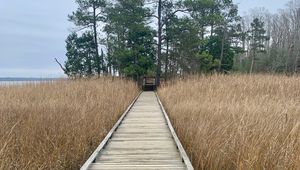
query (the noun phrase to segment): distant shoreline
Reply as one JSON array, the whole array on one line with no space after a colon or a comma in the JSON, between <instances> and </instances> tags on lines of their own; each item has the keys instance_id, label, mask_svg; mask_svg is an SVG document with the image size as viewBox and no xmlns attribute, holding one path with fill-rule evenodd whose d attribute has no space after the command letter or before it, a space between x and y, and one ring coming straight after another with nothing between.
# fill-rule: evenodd
<instances>
[{"instance_id":1,"label":"distant shoreline","mask_svg":"<svg viewBox=\"0 0 300 170\"><path fill-rule=\"evenodd\" d=\"M28 84L34 84L47 83L51 83L61 80L65 80L65 78L0 78L0 87L7 86L23 85Z\"/></svg>"},{"instance_id":2,"label":"distant shoreline","mask_svg":"<svg viewBox=\"0 0 300 170\"><path fill-rule=\"evenodd\" d=\"M24 78L18 77L14 78L8 77L2 77L1 79L0 77L0 81L16 81L14 82L19 81L28 81L26 82L31 81L54 81L64 79L66 78Z\"/></svg>"}]
</instances>

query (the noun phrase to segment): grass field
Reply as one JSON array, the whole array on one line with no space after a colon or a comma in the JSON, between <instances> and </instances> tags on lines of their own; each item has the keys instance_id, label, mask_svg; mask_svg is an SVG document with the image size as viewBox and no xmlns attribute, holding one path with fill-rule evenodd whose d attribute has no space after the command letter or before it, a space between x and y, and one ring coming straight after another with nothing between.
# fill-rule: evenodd
<instances>
[{"instance_id":1,"label":"grass field","mask_svg":"<svg viewBox=\"0 0 300 170\"><path fill-rule=\"evenodd\" d=\"M6 170L13 169L53 169L57 170L64 169L78 169L87 159L103 138L137 94L138 90L135 84L129 81L115 80L113 81L107 77L99 80L81 81L63 81L52 84L30 85L7 87L0 87L0 169Z\"/></svg>"},{"instance_id":2,"label":"grass field","mask_svg":"<svg viewBox=\"0 0 300 170\"><path fill-rule=\"evenodd\" d=\"M272 76L261 75L251 76L242 75L224 76L219 76L215 75L206 77L193 77L182 80L178 80L163 86L159 91L159 94L173 123L176 130L194 165L195 169L212 170L247 169L272 169L276 170L293 169L295 170L300 169L300 77Z\"/></svg>"}]
</instances>

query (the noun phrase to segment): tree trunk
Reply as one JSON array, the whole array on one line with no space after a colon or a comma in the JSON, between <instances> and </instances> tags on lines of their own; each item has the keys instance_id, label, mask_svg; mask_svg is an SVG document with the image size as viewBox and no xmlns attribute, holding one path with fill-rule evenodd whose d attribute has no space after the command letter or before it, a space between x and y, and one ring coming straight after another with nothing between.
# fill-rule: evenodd
<instances>
[{"instance_id":1,"label":"tree trunk","mask_svg":"<svg viewBox=\"0 0 300 170\"><path fill-rule=\"evenodd\" d=\"M108 72L106 66L105 68L105 64L104 59L105 55L102 49L101 51L101 57L100 55L101 62L101 66L103 73L107 74L106 73Z\"/></svg>"},{"instance_id":2,"label":"tree trunk","mask_svg":"<svg viewBox=\"0 0 300 170\"><path fill-rule=\"evenodd\" d=\"M221 52L220 57L219 68L218 69L220 73L222 70L222 63L224 55L224 51L225 37L226 36L225 33L224 31L221 44Z\"/></svg>"},{"instance_id":3,"label":"tree trunk","mask_svg":"<svg viewBox=\"0 0 300 170\"><path fill-rule=\"evenodd\" d=\"M300 39L299 41L300 37L300 30L299 32L300 26L299 20L300 18L300 8L298 8L296 14L297 12L296 17L296 19L297 23L295 23L296 27L296 34L295 38L296 40L294 46L296 51L295 58L294 74L297 74L298 70L299 56L300 58L299 54L300 56Z\"/></svg>"},{"instance_id":4,"label":"tree trunk","mask_svg":"<svg viewBox=\"0 0 300 170\"><path fill-rule=\"evenodd\" d=\"M168 78L168 72L169 58L169 42L167 41L166 57L165 62L165 82Z\"/></svg>"},{"instance_id":5,"label":"tree trunk","mask_svg":"<svg viewBox=\"0 0 300 170\"><path fill-rule=\"evenodd\" d=\"M165 82L167 80L168 76L168 72L169 58L169 46L168 31L168 21L166 24L166 33L167 37L166 40L166 44L167 48L166 46L166 51L165 66Z\"/></svg>"},{"instance_id":6,"label":"tree trunk","mask_svg":"<svg viewBox=\"0 0 300 170\"><path fill-rule=\"evenodd\" d=\"M90 54L88 54L87 59L87 67L88 65L87 72L87 76L90 77L92 76L92 67Z\"/></svg>"},{"instance_id":7,"label":"tree trunk","mask_svg":"<svg viewBox=\"0 0 300 170\"><path fill-rule=\"evenodd\" d=\"M299 48L297 51L298 51L295 56L295 58L294 65L295 63L294 68L294 74L297 74L298 70L299 54L300 52Z\"/></svg>"},{"instance_id":8,"label":"tree trunk","mask_svg":"<svg viewBox=\"0 0 300 170\"><path fill-rule=\"evenodd\" d=\"M289 45L286 57L284 58L286 58L285 67L285 73L288 74L289 72L289 66L290 56L294 55L293 54L293 49L292 45L293 44ZM284 52L282 55L285 56Z\"/></svg>"},{"instance_id":9,"label":"tree trunk","mask_svg":"<svg viewBox=\"0 0 300 170\"><path fill-rule=\"evenodd\" d=\"M112 62L111 53L111 49L109 41L109 33L108 33L106 38L107 46L107 62L108 60L107 66L108 72L111 76L112 74Z\"/></svg>"},{"instance_id":10,"label":"tree trunk","mask_svg":"<svg viewBox=\"0 0 300 170\"><path fill-rule=\"evenodd\" d=\"M249 70L250 75L252 75L255 63L255 55L256 55L254 50L251 63L250 72Z\"/></svg>"},{"instance_id":11,"label":"tree trunk","mask_svg":"<svg viewBox=\"0 0 300 170\"><path fill-rule=\"evenodd\" d=\"M162 0L159 0L158 3L158 45L157 58L157 62L156 79L156 85L159 86L160 84L161 68L161 56L162 50L161 52L162 46L162 20L161 22L162 18L161 16L162 12Z\"/></svg>"},{"instance_id":12,"label":"tree trunk","mask_svg":"<svg viewBox=\"0 0 300 170\"><path fill-rule=\"evenodd\" d=\"M101 60L99 55L98 44L97 28L96 15L96 8L94 3L93 5L93 30L94 34L95 48L96 52L95 52L97 63L97 72L99 78L101 74Z\"/></svg>"},{"instance_id":13,"label":"tree trunk","mask_svg":"<svg viewBox=\"0 0 300 170\"><path fill-rule=\"evenodd\" d=\"M298 70L298 57L296 57L295 61L294 74L297 74Z\"/></svg>"},{"instance_id":14,"label":"tree trunk","mask_svg":"<svg viewBox=\"0 0 300 170\"><path fill-rule=\"evenodd\" d=\"M212 19L211 24L210 37L214 36L213 35L214 29L214 22ZM211 15L213 16L214 14L214 9L211 9L210 14Z\"/></svg>"}]
</instances>

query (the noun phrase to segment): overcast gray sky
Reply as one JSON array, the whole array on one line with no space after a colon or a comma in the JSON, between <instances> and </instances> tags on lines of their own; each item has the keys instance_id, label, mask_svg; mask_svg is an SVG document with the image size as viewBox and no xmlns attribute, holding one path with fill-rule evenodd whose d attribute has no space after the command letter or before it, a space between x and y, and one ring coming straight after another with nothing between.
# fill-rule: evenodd
<instances>
[{"instance_id":1,"label":"overcast gray sky","mask_svg":"<svg viewBox=\"0 0 300 170\"><path fill-rule=\"evenodd\" d=\"M59 77L63 76L63 73L54 61L54 57L56 57L63 61L65 60L65 40L72 26L67 20L67 15L71 13L76 7L74 0L0 0L0 73L0 77ZM279 8L283 8L288 1L289 0L233 0L240 5L240 11L241 15L250 9L256 7L266 7L270 12L274 12Z\"/></svg>"}]
</instances>

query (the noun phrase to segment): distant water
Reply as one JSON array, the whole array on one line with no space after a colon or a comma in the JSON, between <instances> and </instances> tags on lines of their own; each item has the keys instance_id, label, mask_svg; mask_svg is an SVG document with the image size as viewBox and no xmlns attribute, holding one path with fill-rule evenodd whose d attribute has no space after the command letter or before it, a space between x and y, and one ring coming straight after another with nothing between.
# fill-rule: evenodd
<instances>
[{"instance_id":1,"label":"distant water","mask_svg":"<svg viewBox=\"0 0 300 170\"><path fill-rule=\"evenodd\" d=\"M60 79L48 78L0 78L0 86L12 86L16 85L33 84L37 84L45 82L54 82Z\"/></svg>"}]
</instances>

